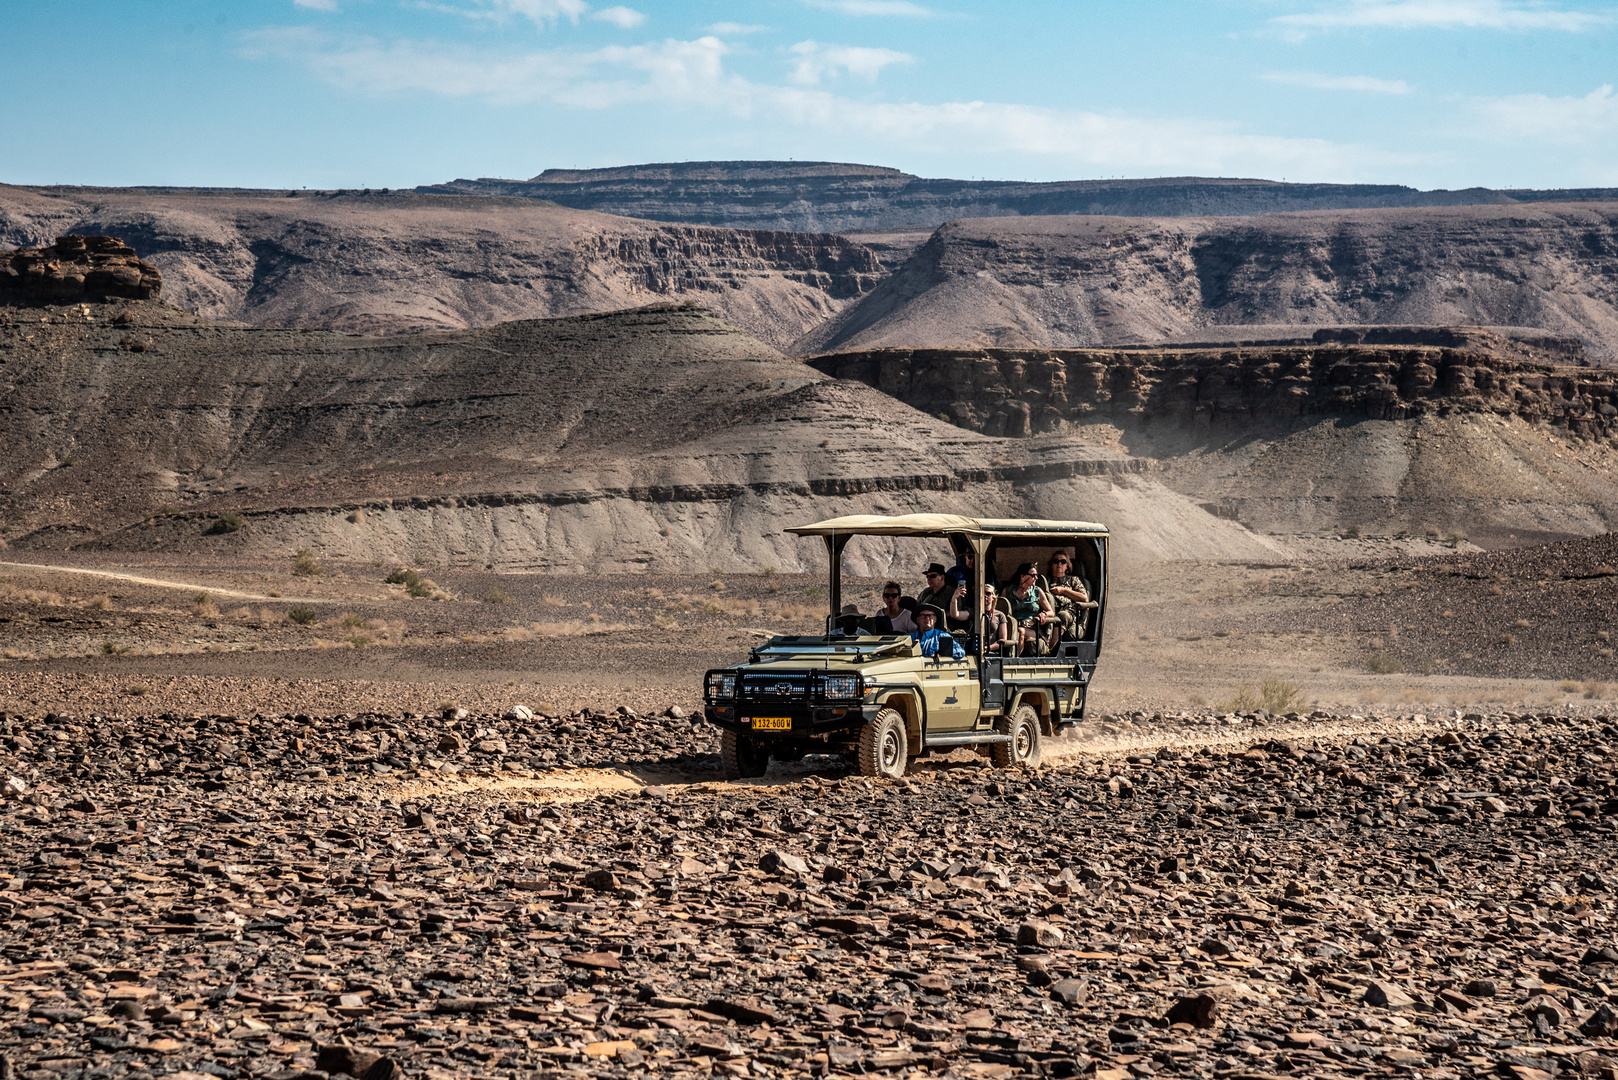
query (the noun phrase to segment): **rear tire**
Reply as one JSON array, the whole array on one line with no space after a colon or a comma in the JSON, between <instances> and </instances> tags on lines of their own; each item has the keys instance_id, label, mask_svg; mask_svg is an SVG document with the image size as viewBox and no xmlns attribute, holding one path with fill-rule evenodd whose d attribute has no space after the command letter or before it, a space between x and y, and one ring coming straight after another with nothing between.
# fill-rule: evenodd
<instances>
[{"instance_id":1,"label":"rear tire","mask_svg":"<svg viewBox=\"0 0 1618 1080\"><path fill-rule=\"evenodd\" d=\"M858 747L859 770L862 776L900 778L904 776L908 765L908 741L905 720L896 710L884 709L861 728Z\"/></svg>"},{"instance_id":2,"label":"rear tire","mask_svg":"<svg viewBox=\"0 0 1618 1080\"><path fill-rule=\"evenodd\" d=\"M1041 765L1042 752L1039 714L1029 705L1020 705L1010 716L997 719L995 729L998 734L1010 736L1011 742L991 744L991 758L996 768L1009 768L1015 766L1037 769Z\"/></svg>"},{"instance_id":3,"label":"rear tire","mask_svg":"<svg viewBox=\"0 0 1618 1080\"><path fill-rule=\"evenodd\" d=\"M721 734L721 756L724 775L727 780L763 777L767 772L769 757L768 750L759 745L750 737L725 729Z\"/></svg>"}]
</instances>

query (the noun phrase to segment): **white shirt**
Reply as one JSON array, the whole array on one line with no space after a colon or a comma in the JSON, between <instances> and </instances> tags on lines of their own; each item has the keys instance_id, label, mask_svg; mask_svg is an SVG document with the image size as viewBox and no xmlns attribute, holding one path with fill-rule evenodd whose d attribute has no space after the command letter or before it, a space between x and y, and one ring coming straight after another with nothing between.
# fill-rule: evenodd
<instances>
[{"instance_id":1,"label":"white shirt","mask_svg":"<svg viewBox=\"0 0 1618 1080\"><path fill-rule=\"evenodd\" d=\"M892 629L895 633L918 633L918 628L913 619L911 612L901 607L898 614L890 617Z\"/></svg>"}]
</instances>

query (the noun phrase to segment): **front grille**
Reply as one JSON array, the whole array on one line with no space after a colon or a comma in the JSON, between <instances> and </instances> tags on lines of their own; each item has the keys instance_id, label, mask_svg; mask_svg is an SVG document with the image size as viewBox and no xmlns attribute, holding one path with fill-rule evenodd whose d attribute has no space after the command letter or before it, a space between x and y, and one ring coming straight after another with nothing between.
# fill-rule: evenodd
<instances>
[{"instance_id":1,"label":"front grille","mask_svg":"<svg viewBox=\"0 0 1618 1080\"><path fill-rule=\"evenodd\" d=\"M742 679L739 696L742 700L759 703L807 701L809 677L808 673L745 673Z\"/></svg>"}]
</instances>

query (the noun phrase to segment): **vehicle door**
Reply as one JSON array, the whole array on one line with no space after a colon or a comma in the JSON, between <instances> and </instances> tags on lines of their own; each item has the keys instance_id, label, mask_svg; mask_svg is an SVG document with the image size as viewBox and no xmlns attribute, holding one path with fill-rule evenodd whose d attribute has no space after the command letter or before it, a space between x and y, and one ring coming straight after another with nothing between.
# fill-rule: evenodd
<instances>
[{"instance_id":1,"label":"vehicle door","mask_svg":"<svg viewBox=\"0 0 1618 1080\"><path fill-rule=\"evenodd\" d=\"M955 660L937 657L923 660L920 679L927 712L927 731L935 733L973 729L976 724L979 710L980 694L976 656Z\"/></svg>"}]
</instances>

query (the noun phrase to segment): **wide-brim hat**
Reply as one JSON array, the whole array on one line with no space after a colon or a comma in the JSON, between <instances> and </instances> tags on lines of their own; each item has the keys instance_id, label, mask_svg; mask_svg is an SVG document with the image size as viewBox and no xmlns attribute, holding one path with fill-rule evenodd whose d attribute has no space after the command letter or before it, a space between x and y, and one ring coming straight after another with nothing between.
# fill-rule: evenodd
<instances>
[{"instance_id":1,"label":"wide-brim hat","mask_svg":"<svg viewBox=\"0 0 1618 1080\"><path fill-rule=\"evenodd\" d=\"M932 604L923 604L918 606L912 617L914 618L918 617L924 613L930 613L934 615L936 620L939 624L943 624L945 617L945 612L937 606Z\"/></svg>"},{"instance_id":2,"label":"wide-brim hat","mask_svg":"<svg viewBox=\"0 0 1618 1080\"><path fill-rule=\"evenodd\" d=\"M934 562L927 567L923 576L935 574L941 576L947 573L946 568L940 563Z\"/></svg>"}]
</instances>

